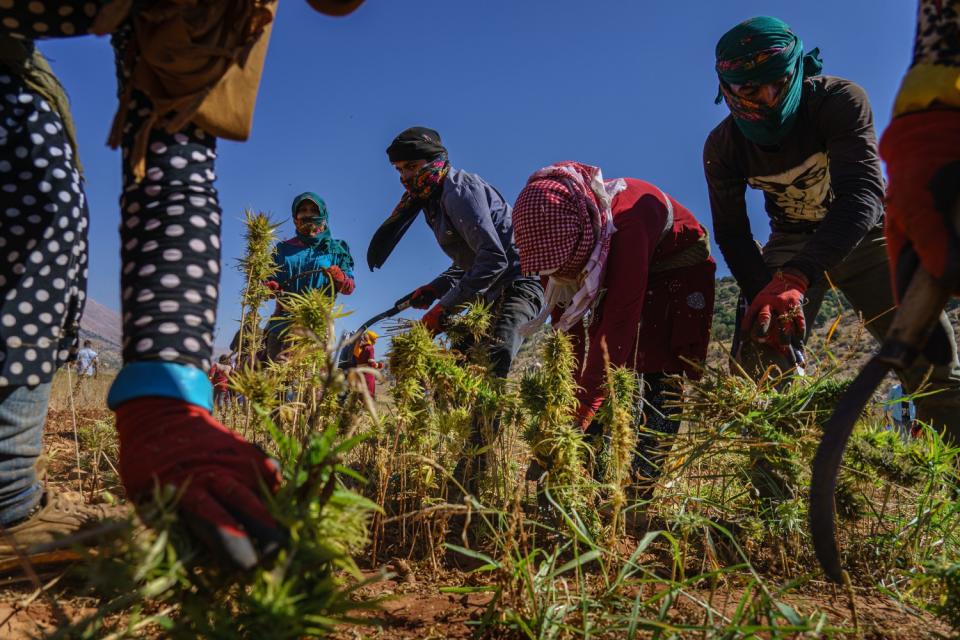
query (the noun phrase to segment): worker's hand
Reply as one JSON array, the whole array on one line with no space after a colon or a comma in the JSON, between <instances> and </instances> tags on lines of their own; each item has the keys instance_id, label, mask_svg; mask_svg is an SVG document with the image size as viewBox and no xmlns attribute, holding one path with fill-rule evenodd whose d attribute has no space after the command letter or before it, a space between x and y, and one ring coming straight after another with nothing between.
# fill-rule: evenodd
<instances>
[{"instance_id":1,"label":"worker's hand","mask_svg":"<svg viewBox=\"0 0 960 640\"><path fill-rule=\"evenodd\" d=\"M582 403L579 403L575 416L575 423L584 434L590 426L596 413L586 405Z\"/></svg>"},{"instance_id":2,"label":"worker's hand","mask_svg":"<svg viewBox=\"0 0 960 640\"><path fill-rule=\"evenodd\" d=\"M342 271L340 267L336 265L332 265L325 270L332 283L336 291L345 295L350 295L354 290L354 281Z\"/></svg>"},{"instance_id":3,"label":"worker's hand","mask_svg":"<svg viewBox=\"0 0 960 640\"><path fill-rule=\"evenodd\" d=\"M133 500L150 498L156 484L174 486L182 491L179 507L183 521L212 550L223 553L241 568L250 569L261 559L276 552L286 537L269 513L261 496L264 489L275 491L279 486L281 478L278 465L262 451L216 421L206 409L173 398L145 397L127 401L116 408L116 421L120 444L119 473L128 495Z\"/></svg>"},{"instance_id":4,"label":"worker's hand","mask_svg":"<svg viewBox=\"0 0 960 640\"><path fill-rule=\"evenodd\" d=\"M741 329L754 340L783 352L790 348L791 340L795 338L802 339L805 333L805 323L802 306L808 282L802 274L792 271L777 271L772 279L757 295L751 303L745 315Z\"/></svg>"},{"instance_id":5,"label":"worker's hand","mask_svg":"<svg viewBox=\"0 0 960 640\"><path fill-rule=\"evenodd\" d=\"M433 302L437 300L439 296L433 287L429 284L417 288L410 295L405 297L409 299L411 306L416 309L427 309Z\"/></svg>"},{"instance_id":6,"label":"worker's hand","mask_svg":"<svg viewBox=\"0 0 960 640\"><path fill-rule=\"evenodd\" d=\"M895 118L882 136L879 152L887 165L888 183L885 232L893 283L899 301L919 264L936 279L956 278L960 270L960 239L958 235L957 205L960 185L960 111L941 109L910 114Z\"/></svg>"},{"instance_id":7,"label":"worker's hand","mask_svg":"<svg viewBox=\"0 0 960 640\"><path fill-rule=\"evenodd\" d=\"M277 281L273 280L267 280L262 283L270 292L270 297L274 297L278 295L282 292L282 287Z\"/></svg>"},{"instance_id":8,"label":"worker's hand","mask_svg":"<svg viewBox=\"0 0 960 640\"><path fill-rule=\"evenodd\" d=\"M437 304L422 317L421 321L426 328L430 331L432 335L436 335L442 333L443 329L442 325L445 319L447 313L445 308L438 304Z\"/></svg>"}]
</instances>

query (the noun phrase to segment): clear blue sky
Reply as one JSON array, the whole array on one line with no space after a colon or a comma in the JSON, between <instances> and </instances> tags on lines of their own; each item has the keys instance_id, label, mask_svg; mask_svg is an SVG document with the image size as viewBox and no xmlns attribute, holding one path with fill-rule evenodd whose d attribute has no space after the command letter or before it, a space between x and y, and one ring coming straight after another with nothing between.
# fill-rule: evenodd
<instances>
[{"instance_id":1,"label":"clear blue sky","mask_svg":"<svg viewBox=\"0 0 960 640\"><path fill-rule=\"evenodd\" d=\"M879 130L888 122L893 96L911 52L916 2L904 0L850 0L812 2L741 0L682 2L630 0L369 0L352 16L336 20L316 14L301 0L282 1L258 101L253 134L247 143L220 142L217 172L224 222L224 272L216 344L228 343L239 314L238 293L243 282L234 265L242 252L242 212L247 207L274 213L290 236L289 205L295 194L312 189L327 199L333 234L348 241L357 262L357 292L341 300L356 313L342 327L353 327L449 266L424 222L417 221L383 269L371 274L364 261L368 239L401 196L401 186L383 151L394 135L409 125L427 125L440 131L455 166L482 175L512 201L532 171L555 160L573 159L601 166L608 177L629 176L652 181L686 205L709 228L710 217L700 158L704 137L728 112L712 103L718 86L712 67L716 39L737 22L754 15L776 15L792 26L808 48L821 47L825 73L850 78L863 86L871 98ZM119 310L119 154L103 146L116 105L112 50L107 39L85 38L45 42L42 46L72 98L91 206L90 297L111 308ZM759 197L749 199L754 234L763 241L769 232Z\"/></svg>"}]
</instances>

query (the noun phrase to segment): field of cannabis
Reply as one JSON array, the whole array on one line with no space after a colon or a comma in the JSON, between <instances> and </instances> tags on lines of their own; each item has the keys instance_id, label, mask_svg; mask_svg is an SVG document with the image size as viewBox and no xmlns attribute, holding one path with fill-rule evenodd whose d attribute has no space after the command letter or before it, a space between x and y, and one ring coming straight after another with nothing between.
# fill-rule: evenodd
<instances>
[{"instance_id":1,"label":"field of cannabis","mask_svg":"<svg viewBox=\"0 0 960 640\"><path fill-rule=\"evenodd\" d=\"M114 542L84 553L83 560L51 572L26 571L0 580L0 636L68 638L527 638L947 638L960 634L960 486L954 450L928 429L910 440L888 429L880 408L864 413L847 451L836 500L847 585L828 583L814 558L806 522L810 464L822 427L855 369L847 356L832 349L839 334L859 331L854 318L839 316L820 332L808 375L787 381L770 375L756 383L731 373L720 349L699 382L686 381L673 398L683 417L655 488L633 486L630 471L637 437L655 437L634 424L644 382L623 369L609 369L601 437L586 437L570 420L574 399L570 344L562 335L545 330L526 344L510 380L487 377L482 352L459 353L415 323L395 322L379 399L369 398L361 369L339 370L336 322L346 311L320 291L283 298L292 320L286 357L265 367L256 363L270 291L261 284L270 274L273 227L264 215L248 213L240 363L231 385L242 398L218 410L222 421L272 454L283 465L284 485L270 500L271 511L289 532L289 540L270 564L246 575L222 568L181 531L175 515L176 496L158 488L149 528L133 520ZM62 384L45 432L49 483L94 502L123 501L115 467L117 450L111 415L103 405L105 382L82 398L71 398L72 384ZM488 309L470 307L448 331L455 337L481 338L488 326ZM479 485L463 487L462 463L478 459ZM471 438L473 420L478 421L486 438Z\"/></svg>"}]
</instances>

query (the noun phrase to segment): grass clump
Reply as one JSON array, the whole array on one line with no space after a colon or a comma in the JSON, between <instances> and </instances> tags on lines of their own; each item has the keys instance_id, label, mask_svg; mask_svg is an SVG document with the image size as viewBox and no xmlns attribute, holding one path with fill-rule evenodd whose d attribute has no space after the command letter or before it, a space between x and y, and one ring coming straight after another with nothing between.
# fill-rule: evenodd
<instances>
[{"instance_id":1,"label":"grass clump","mask_svg":"<svg viewBox=\"0 0 960 640\"><path fill-rule=\"evenodd\" d=\"M587 473L586 466L593 454L581 431L574 423L573 418L577 404L573 376L575 361L569 337L558 331L546 335L540 354L541 368L523 377L520 388L521 400L529 417L525 438L539 467L546 470L545 490L553 496L563 511L587 515L594 496L594 486Z\"/></svg>"}]
</instances>

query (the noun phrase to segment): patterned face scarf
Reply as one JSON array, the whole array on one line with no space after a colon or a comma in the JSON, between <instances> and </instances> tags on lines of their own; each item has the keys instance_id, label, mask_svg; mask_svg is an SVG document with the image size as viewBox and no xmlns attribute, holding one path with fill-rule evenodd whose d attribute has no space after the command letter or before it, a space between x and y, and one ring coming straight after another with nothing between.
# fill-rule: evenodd
<instances>
[{"instance_id":1,"label":"patterned face scarf","mask_svg":"<svg viewBox=\"0 0 960 640\"><path fill-rule=\"evenodd\" d=\"M725 100L738 127L749 140L762 145L775 145L792 129L800 104L804 78L819 74L823 68L818 48L805 55L802 41L779 19L771 17L755 17L737 25L721 38L716 47L716 70L721 83L715 103ZM774 83L780 85L776 104L768 105L737 95L729 85L746 84L760 85Z\"/></svg>"},{"instance_id":2,"label":"patterned face scarf","mask_svg":"<svg viewBox=\"0 0 960 640\"><path fill-rule=\"evenodd\" d=\"M549 275L544 309L539 316L520 328L523 335L530 335L543 324L557 306L566 306L557 326L565 331L582 319L598 295L605 271L611 238L614 232L611 204L614 196L627 186L623 180L604 181L600 168L573 162L565 162L543 168L532 175L517 200L513 212L514 235L524 272Z\"/></svg>"},{"instance_id":3,"label":"patterned face scarf","mask_svg":"<svg viewBox=\"0 0 960 640\"><path fill-rule=\"evenodd\" d=\"M300 241L309 246L317 246L324 242L328 242L331 238L328 221L329 215L325 201L313 192L304 192L296 197L291 206L297 237ZM319 213L312 215L297 215L297 208L305 201L310 201L317 205Z\"/></svg>"},{"instance_id":4,"label":"patterned face scarf","mask_svg":"<svg viewBox=\"0 0 960 640\"><path fill-rule=\"evenodd\" d=\"M442 153L425 164L412 179L403 181L406 190L391 214L375 233L368 248L367 257L368 265L371 271L382 266L427 202L438 195L442 190L443 182L449 171L450 167L446 152Z\"/></svg>"}]
</instances>

